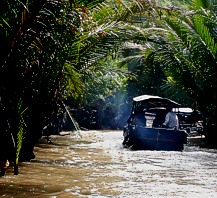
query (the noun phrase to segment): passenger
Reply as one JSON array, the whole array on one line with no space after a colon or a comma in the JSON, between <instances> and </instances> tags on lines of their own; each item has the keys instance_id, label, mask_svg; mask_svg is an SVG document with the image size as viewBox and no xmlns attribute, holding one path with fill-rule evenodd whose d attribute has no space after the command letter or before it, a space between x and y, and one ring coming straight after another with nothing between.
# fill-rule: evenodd
<instances>
[{"instance_id":1,"label":"passenger","mask_svg":"<svg viewBox=\"0 0 217 198\"><path fill-rule=\"evenodd\" d=\"M165 120L166 113L167 113L165 109L160 109L158 110L157 110L155 118L153 121L152 127L161 127L163 124Z\"/></svg>"},{"instance_id":2,"label":"passenger","mask_svg":"<svg viewBox=\"0 0 217 198\"><path fill-rule=\"evenodd\" d=\"M177 130L179 129L179 122L178 117L175 112L172 112L172 108L170 107L168 107L166 108L167 112L164 123L163 122L163 127L169 128L173 128Z\"/></svg>"},{"instance_id":3,"label":"passenger","mask_svg":"<svg viewBox=\"0 0 217 198\"><path fill-rule=\"evenodd\" d=\"M144 113L143 109L144 111L143 106L140 106L135 112L134 117L133 115L133 120L134 124L140 126L144 126L144 127L146 126L146 122L145 111Z\"/></svg>"}]
</instances>

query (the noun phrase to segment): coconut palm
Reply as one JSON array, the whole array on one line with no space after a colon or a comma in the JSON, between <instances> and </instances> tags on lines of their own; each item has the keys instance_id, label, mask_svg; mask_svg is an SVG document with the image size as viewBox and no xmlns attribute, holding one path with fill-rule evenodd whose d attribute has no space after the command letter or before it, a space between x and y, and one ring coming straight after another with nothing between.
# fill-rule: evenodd
<instances>
[{"instance_id":1,"label":"coconut palm","mask_svg":"<svg viewBox=\"0 0 217 198\"><path fill-rule=\"evenodd\" d=\"M136 19L131 27L137 30L137 35L133 31L134 44L128 45L128 49L133 46L138 52L135 56L126 58L129 60L136 57L137 63L142 59L146 60L141 66L144 72L153 72L154 68L161 70L166 77L165 83L161 88L163 94L195 109L199 109L206 118L205 134L207 139L216 141L213 143L216 145L217 136L215 132L216 114L216 27L216 8L215 1L211 1L193 0L181 5L176 1L176 7L171 2L168 6L168 1L152 1L151 8L152 12L137 9L133 14L134 19ZM145 17L145 23L140 21ZM139 1L142 3L145 1Z\"/></svg>"},{"instance_id":2,"label":"coconut palm","mask_svg":"<svg viewBox=\"0 0 217 198\"><path fill-rule=\"evenodd\" d=\"M124 42L130 35L130 31L125 31L126 25L122 21L127 19L132 9L141 5L135 1L130 4L126 0L124 8L114 0L115 5L111 8L113 2L109 1L104 4L99 4L100 0L92 1L48 1L44 0L38 1L23 1L19 0L14 2L6 1L1 1L0 5L1 11L0 23L1 31L0 37L1 45L4 49L0 56L0 86L1 108L1 133L2 138L1 159L9 158L14 159L14 152L5 154L4 150L11 151L13 149L4 149L7 147L11 148L13 142L16 152L16 163L21 151L20 160L28 160L34 157L32 152L36 141L42 134L43 128L50 123L52 119L56 118L62 114L63 105L62 100L70 94L74 97L79 96L82 91L82 77L89 74L93 69L97 61L116 51L121 42ZM118 36L116 33L119 28L122 30ZM120 1L122 6L124 1Z\"/></svg>"},{"instance_id":3,"label":"coconut palm","mask_svg":"<svg viewBox=\"0 0 217 198\"><path fill-rule=\"evenodd\" d=\"M206 137L210 140L214 140L216 146L216 135L215 131L216 115L216 67L217 61L216 52L217 48L216 41L216 12L214 4L214 1L209 1L195 0L190 2L187 9L175 9L174 7L166 9L163 9L159 6L154 7L156 12L159 16L161 24L158 23L158 28L150 28L150 32L156 31L153 37L155 36L155 42L149 42L150 46L147 50L145 50L147 59L151 64L156 63L160 63L167 78L167 82L163 87L164 92L168 95L178 96L177 99L183 103L192 104L193 109L194 108L200 109L206 118ZM183 97L188 100L183 101L178 98ZM146 33L147 29L142 30Z\"/></svg>"},{"instance_id":4,"label":"coconut palm","mask_svg":"<svg viewBox=\"0 0 217 198\"><path fill-rule=\"evenodd\" d=\"M21 151L21 160L28 160L32 158L32 152L36 139L42 136L42 130L50 121L54 115L58 116L61 112L61 102L65 95L65 88L73 82L73 86L68 86L72 89L80 90L81 84L77 77L76 69L71 66L69 72L66 61L76 36L79 32L73 29L79 29L82 22L79 18L86 12L81 10L81 6L75 7L80 1L61 1L63 2L41 0L43 1L17 1L13 2L5 1L1 1L0 5L1 11L1 19L0 23L1 31L1 47L5 47L1 54L0 59L1 68L0 75L1 119L2 124L0 135L6 138L1 138L1 160L16 158L16 163L19 155L19 151ZM87 1L87 5L94 6L93 0L90 4ZM15 158L13 152L18 153ZM18 152L12 150L12 146L16 150ZM99 2L95 0L95 4ZM12 151L8 153L5 151Z\"/></svg>"},{"instance_id":5,"label":"coconut palm","mask_svg":"<svg viewBox=\"0 0 217 198\"><path fill-rule=\"evenodd\" d=\"M5 1L1 1L1 47L5 47L0 59L1 67L0 93L2 110L1 113L1 120L3 124L1 128L1 135L6 134L6 138L2 139L2 147L8 147L13 141L16 157L11 153L5 153L6 149L1 149L1 159L12 159L16 158L17 163L20 150L21 154L25 155L24 159L32 159L32 151L36 137L40 137L41 130L51 115L55 110L55 104L59 97L56 91L59 87L60 71L63 64L63 59L59 58L66 52L61 51L61 42L60 37L64 30L59 10L66 5L50 1L17 1L13 2ZM24 149L21 149L21 143L24 145ZM57 32L53 29L59 28ZM13 147L9 146L11 151ZM25 114L21 114L26 110Z\"/></svg>"}]
</instances>

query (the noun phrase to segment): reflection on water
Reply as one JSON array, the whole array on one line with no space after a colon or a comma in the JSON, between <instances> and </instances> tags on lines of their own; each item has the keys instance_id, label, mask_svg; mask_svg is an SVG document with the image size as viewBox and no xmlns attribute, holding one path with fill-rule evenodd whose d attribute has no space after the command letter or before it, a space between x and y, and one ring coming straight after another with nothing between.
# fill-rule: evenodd
<instances>
[{"instance_id":1,"label":"reflection on water","mask_svg":"<svg viewBox=\"0 0 217 198\"><path fill-rule=\"evenodd\" d=\"M62 198L67 197L95 197L99 198L114 197L195 197L217 197L217 154L216 150L208 150L193 146L187 146L183 152L163 151L131 151L122 147L122 131L86 131L81 133L82 138L76 137L72 135L56 136L51 137L52 144L48 144L45 140L41 139L35 150L36 158L30 162L20 163L19 175L14 176L12 166L8 169L5 176L0 178L0 197L48 197L53 198L58 197Z\"/></svg>"}]
</instances>

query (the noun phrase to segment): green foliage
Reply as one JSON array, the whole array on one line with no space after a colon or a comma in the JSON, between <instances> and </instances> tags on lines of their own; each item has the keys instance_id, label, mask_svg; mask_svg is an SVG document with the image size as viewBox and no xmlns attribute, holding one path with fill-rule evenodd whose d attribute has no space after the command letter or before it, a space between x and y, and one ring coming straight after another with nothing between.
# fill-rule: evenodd
<instances>
[{"instance_id":1,"label":"green foliage","mask_svg":"<svg viewBox=\"0 0 217 198\"><path fill-rule=\"evenodd\" d=\"M67 106L63 103L63 104L68 115L75 128L76 131L80 131L80 128L78 124L73 117L69 110Z\"/></svg>"},{"instance_id":2,"label":"green foliage","mask_svg":"<svg viewBox=\"0 0 217 198\"><path fill-rule=\"evenodd\" d=\"M64 109L62 101L70 96L76 105L81 104L97 106L99 101L103 103L102 108L121 106L126 95L126 88L131 91L130 96L147 93L156 95L169 94L177 100L189 105L193 103L197 104L211 123L215 123L216 117L216 53L217 49L216 42L217 37L216 30L216 14L214 1L195 0L191 1L142 1L137 0L131 1L126 0L100 1L77 0L73 1L21 0L17 1L0 1L0 45L3 50L0 55L0 96L4 112L7 116L2 115L4 124L8 122L18 139L18 154L22 145L26 145L41 136L43 128L50 123L52 118L60 116ZM27 107L28 111L24 114L17 107L17 102L22 97L22 107ZM124 57L123 62L124 67L118 69L120 54ZM6 124L0 131L8 130ZM18 129L15 123L18 117L19 122ZM121 99L119 105L116 99Z\"/></svg>"},{"instance_id":3,"label":"green foliage","mask_svg":"<svg viewBox=\"0 0 217 198\"><path fill-rule=\"evenodd\" d=\"M43 128L48 125L54 117L60 117L64 109L62 101L70 96L79 101L88 91L93 90L94 84L104 91L98 93L98 97L105 98L111 96L115 92L125 83L124 76L120 70L97 66L99 61L104 59L109 55L114 58L117 57L119 46L129 38L132 39L131 34L133 30L125 23L130 19L131 9L141 6L137 1L105 1L101 4L99 0L91 1L50 1L42 0L38 1L34 0L28 1L21 0L17 1L1 1L0 6L1 10L0 15L0 46L4 49L0 55L0 94L2 105L8 116L1 115L5 123L8 121L15 136L18 136L18 147L19 152L22 143L21 154L31 153L36 139L42 136ZM19 130L14 130L16 126L14 121L19 117L19 113L16 108L18 99L22 98L22 106L28 107L28 112L22 115L24 117L19 124ZM6 124L2 131L7 130ZM23 126L25 120L26 127ZM22 142L23 134L25 137Z\"/></svg>"},{"instance_id":4,"label":"green foliage","mask_svg":"<svg viewBox=\"0 0 217 198\"><path fill-rule=\"evenodd\" d=\"M97 99L101 99L109 97L119 90L124 88L124 86L126 79L127 73L125 73L125 75L123 70L118 70L117 65L117 60L115 61L111 59L109 60L105 60L100 62L98 66L98 67L94 69L95 71L91 74L93 75L89 75L85 73L83 76L85 80L85 87L84 92L85 94L83 100L87 100L86 101L87 104L91 104L91 100L93 102L97 102L96 98Z\"/></svg>"},{"instance_id":5,"label":"green foliage","mask_svg":"<svg viewBox=\"0 0 217 198\"><path fill-rule=\"evenodd\" d=\"M88 13L88 6L94 7L100 1L82 2L89 4L85 5L76 3L72 5L71 1L48 1L44 0L38 1L21 1L0 1L1 12L0 17L0 46L4 49L0 55L0 94L2 105L8 117L1 115L1 117L6 123L8 120L15 137L18 137L17 157L22 145L24 147L23 153L32 152L35 140L41 136L41 132L44 127L49 124L52 118L61 114L63 108L61 101L70 94L76 97L82 92L83 85L80 77L86 63L82 64L80 58L85 51L83 47L87 39L87 34L83 31L90 32L89 26L93 20ZM28 107L29 111L20 119L18 129L14 121L20 116L17 108L17 101L22 97L22 106ZM6 124L5 127L2 131L7 130ZM24 119L26 126L28 127L24 127Z\"/></svg>"},{"instance_id":6,"label":"green foliage","mask_svg":"<svg viewBox=\"0 0 217 198\"><path fill-rule=\"evenodd\" d=\"M171 98L185 105L200 109L207 119L207 125L215 127L216 119L216 60L216 9L215 1L206 1L196 0L194 1L185 1L181 2L169 1L152 1L152 8L150 8L153 12L147 14L146 9L139 10L140 16L144 16L149 21L148 26L138 22L139 20L131 26L136 30L131 32L135 39L133 43L131 42L126 45L128 50L132 48L133 55L125 52L124 56L128 59L129 70L134 72L137 76L137 81L133 80L128 82L130 91L135 90L133 94L147 93L152 94L158 92L150 92L144 85L151 87L150 81L158 76L161 80L157 84L153 83L159 91L163 91L160 94ZM160 72L155 75L156 68L157 66ZM138 12L134 12L133 15L138 16ZM136 35L135 31L137 31L137 37ZM143 61L138 61L143 59Z\"/></svg>"},{"instance_id":7,"label":"green foliage","mask_svg":"<svg viewBox=\"0 0 217 198\"><path fill-rule=\"evenodd\" d=\"M158 13L160 21L156 20L156 24L162 27L158 28L154 35L147 35L147 40L152 37L154 39L148 43L150 44L148 50L144 50L146 59L153 61L153 64L158 63L163 67L163 71L167 78L166 83L162 87L164 93L178 101L194 108L199 108L205 116L210 133L215 130L216 116L216 68L217 64L216 49L216 20L215 1L207 1L195 0L182 7L186 9L174 9L171 7L155 7L156 13ZM148 30L139 30L144 32Z\"/></svg>"},{"instance_id":8,"label":"green foliage","mask_svg":"<svg viewBox=\"0 0 217 198\"><path fill-rule=\"evenodd\" d=\"M18 102L18 110L17 110L19 117L18 116L17 135L16 148L16 156L15 163L18 164L19 158L20 153L23 142L23 140L25 136L25 129L26 127L25 122L23 116L23 115L27 109L27 108L23 110L23 108L22 104L23 100L21 98Z\"/></svg>"}]
</instances>

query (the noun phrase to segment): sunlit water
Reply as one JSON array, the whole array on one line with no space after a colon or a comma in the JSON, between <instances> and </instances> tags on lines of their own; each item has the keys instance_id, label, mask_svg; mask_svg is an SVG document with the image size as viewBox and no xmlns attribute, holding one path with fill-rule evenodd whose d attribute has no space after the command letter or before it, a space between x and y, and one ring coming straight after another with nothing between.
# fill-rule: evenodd
<instances>
[{"instance_id":1,"label":"sunlit water","mask_svg":"<svg viewBox=\"0 0 217 198\"><path fill-rule=\"evenodd\" d=\"M19 197L23 198L36 197L64 198L68 197L107 198L116 197L124 198L163 197L179 197L202 198L217 197L217 151L210 149L203 149L196 146L186 145L184 152L166 151L133 151L123 148L122 143L123 140L122 131L84 131L80 133L81 137L72 135L58 136L51 136L52 143L48 144L45 140L41 139L35 150L36 158L30 162L19 163L19 175L13 176L13 167L9 167L5 176L0 178L0 197Z\"/></svg>"}]
</instances>

